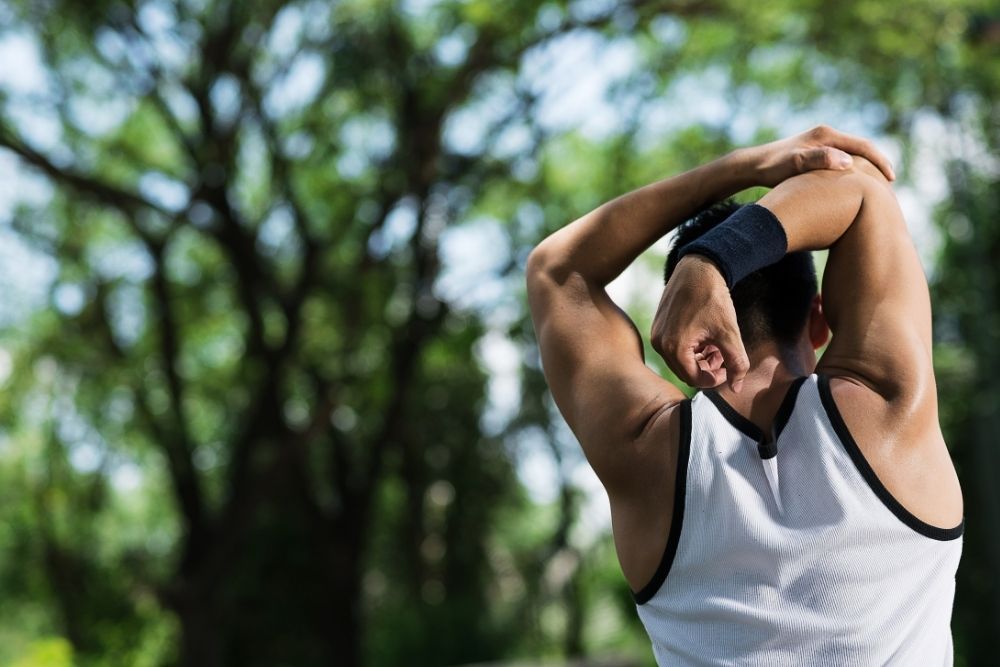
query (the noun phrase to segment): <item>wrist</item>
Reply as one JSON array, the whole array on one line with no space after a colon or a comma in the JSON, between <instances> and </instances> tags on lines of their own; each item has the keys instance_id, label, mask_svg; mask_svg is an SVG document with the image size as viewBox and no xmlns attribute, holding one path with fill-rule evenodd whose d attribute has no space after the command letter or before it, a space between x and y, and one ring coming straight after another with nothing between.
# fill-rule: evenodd
<instances>
[{"instance_id":1,"label":"wrist","mask_svg":"<svg viewBox=\"0 0 1000 667\"><path fill-rule=\"evenodd\" d=\"M761 172L761 157L757 147L748 147L735 149L718 159L714 164L717 168L717 175L713 180L716 189L710 196L710 201L715 202L732 196L741 191L759 184Z\"/></svg>"},{"instance_id":2,"label":"wrist","mask_svg":"<svg viewBox=\"0 0 1000 667\"><path fill-rule=\"evenodd\" d=\"M725 291L729 291L724 274L716 262L704 254L691 253L684 256L678 261L675 272L682 272L696 279L700 283L720 288Z\"/></svg>"},{"instance_id":3,"label":"wrist","mask_svg":"<svg viewBox=\"0 0 1000 667\"><path fill-rule=\"evenodd\" d=\"M759 146L751 146L736 149L730 153L732 160L732 168L741 183L741 190L763 184L763 177L766 167L766 156Z\"/></svg>"},{"instance_id":4,"label":"wrist","mask_svg":"<svg viewBox=\"0 0 1000 667\"><path fill-rule=\"evenodd\" d=\"M689 255L701 255L715 263L729 290L749 274L775 263L784 257L788 249L787 236L779 220L768 208L755 204L750 204L742 207L724 221L679 250L678 258L685 258Z\"/></svg>"}]
</instances>

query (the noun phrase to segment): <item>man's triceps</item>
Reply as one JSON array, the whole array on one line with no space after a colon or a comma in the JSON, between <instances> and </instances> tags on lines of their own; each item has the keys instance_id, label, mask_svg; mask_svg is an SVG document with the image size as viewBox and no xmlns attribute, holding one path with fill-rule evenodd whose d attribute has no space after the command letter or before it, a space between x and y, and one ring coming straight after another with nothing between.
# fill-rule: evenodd
<instances>
[{"instance_id":1,"label":"man's triceps","mask_svg":"<svg viewBox=\"0 0 1000 667\"><path fill-rule=\"evenodd\" d=\"M532 299L545 374L557 406L585 450L592 465L603 479L615 463L615 445L633 440L659 406L657 402L677 401L683 398L682 393L644 365L642 340L635 324L621 308L614 303L602 288L587 285L582 291L552 284L540 295L541 286L535 285Z\"/></svg>"},{"instance_id":2,"label":"man's triceps","mask_svg":"<svg viewBox=\"0 0 1000 667\"><path fill-rule=\"evenodd\" d=\"M919 397L933 383L931 359L931 315L929 295L925 276L896 198L887 184L873 180L866 189L863 202L855 221L831 249L823 281L824 310L834 337L820 364L821 368L849 370L885 398Z\"/></svg>"}]
</instances>

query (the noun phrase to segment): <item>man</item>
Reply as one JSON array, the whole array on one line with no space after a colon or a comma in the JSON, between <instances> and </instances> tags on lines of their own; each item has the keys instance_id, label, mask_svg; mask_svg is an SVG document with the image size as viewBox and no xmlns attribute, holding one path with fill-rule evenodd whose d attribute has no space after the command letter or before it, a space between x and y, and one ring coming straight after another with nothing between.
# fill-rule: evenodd
<instances>
[{"instance_id":1,"label":"man","mask_svg":"<svg viewBox=\"0 0 1000 667\"><path fill-rule=\"evenodd\" d=\"M963 522L961 489L939 428L931 353L931 313L926 281L887 179L895 178L887 160L868 142L822 126L797 137L746 149L615 199L546 238L530 255L527 270L528 297L551 393L609 495L615 548L660 665L946 665L952 662L950 619ZM691 399L644 365L640 334L604 288L652 243L713 203L755 184L774 188L755 205L711 209L681 228L667 267L668 281L653 325L652 344L682 381L705 390ZM820 300L808 251L830 248ZM817 364L815 351L825 344L832 329L832 340Z\"/></svg>"}]
</instances>

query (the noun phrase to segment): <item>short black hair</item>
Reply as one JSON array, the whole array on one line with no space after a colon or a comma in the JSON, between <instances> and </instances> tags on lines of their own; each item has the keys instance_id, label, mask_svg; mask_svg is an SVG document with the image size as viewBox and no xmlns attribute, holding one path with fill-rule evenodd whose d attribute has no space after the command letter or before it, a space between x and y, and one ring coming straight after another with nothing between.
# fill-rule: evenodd
<instances>
[{"instance_id":1,"label":"short black hair","mask_svg":"<svg viewBox=\"0 0 1000 667\"><path fill-rule=\"evenodd\" d=\"M733 286L731 293L744 346L749 350L763 342L773 341L783 348L795 345L807 323L812 301L818 290L815 267L811 253L807 251L791 252L776 263L750 274ZM728 199L708 207L678 227L673 244L667 256L663 283L668 282L676 266L679 250L723 222L742 207L738 202Z\"/></svg>"}]
</instances>

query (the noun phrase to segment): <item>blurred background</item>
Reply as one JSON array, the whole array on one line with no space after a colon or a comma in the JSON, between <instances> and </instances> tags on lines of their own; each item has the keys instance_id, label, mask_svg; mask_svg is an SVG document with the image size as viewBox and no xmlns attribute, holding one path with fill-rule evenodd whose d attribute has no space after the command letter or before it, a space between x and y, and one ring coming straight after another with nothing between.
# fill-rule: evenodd
<instances>
[{"instance_id":1,"label":"blurred background","mask_svg":"<svg viewBox=\"0 0 1000 667\"><path fill-rule=\"evenodd\" d=\"M543 236L614 196L742 146L802 131L820 122L874 138L897 165L899 196L933 288L941 420L965 489L967 525L953 624L957 665L993 665L1000 628L1000 413L1000 159L1000 6L988 0L695 1L279 0L1 0L0 22L0 665L237 666L538 664L653 665L610 540L608 503L546 392L523 296L524 258ZM613 296L647 333L660 288L661 242L611 287Z\"/></svg>"}]
</instances>

